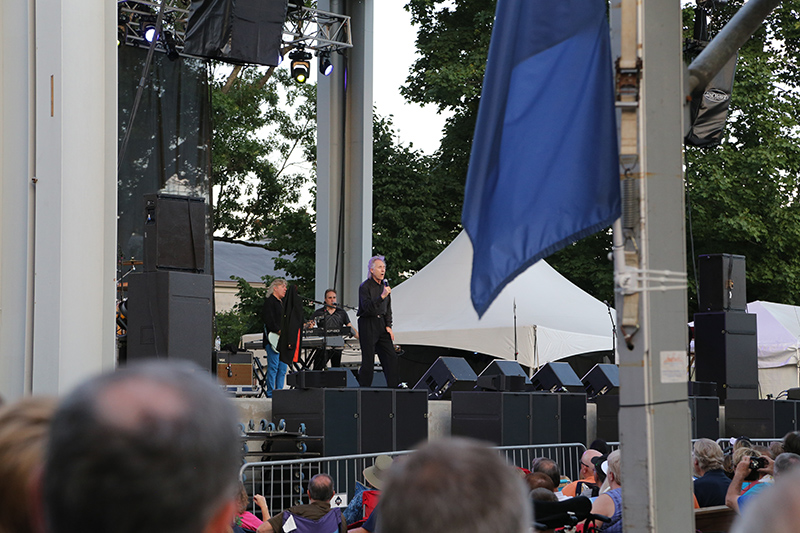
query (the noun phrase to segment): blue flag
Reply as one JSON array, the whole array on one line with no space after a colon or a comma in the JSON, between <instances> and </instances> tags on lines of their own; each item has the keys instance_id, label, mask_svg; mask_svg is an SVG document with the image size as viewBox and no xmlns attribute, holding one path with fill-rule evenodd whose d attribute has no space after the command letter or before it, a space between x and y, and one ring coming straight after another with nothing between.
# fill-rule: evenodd
<instances>
[{"instance_id":1,"label":"blue flag","mask_svg":"<svg viewBox=\"0 0 800 533\"><path fill-rule=\"evenodd\" d=\"M620 214L619 165L609 33L605 0L498 0L496 14L468 172L462 221L474 247L470 297L477 312L481 317L504 286L538 260L579 239L610 225Z\"/></svg>"}]
</instances>

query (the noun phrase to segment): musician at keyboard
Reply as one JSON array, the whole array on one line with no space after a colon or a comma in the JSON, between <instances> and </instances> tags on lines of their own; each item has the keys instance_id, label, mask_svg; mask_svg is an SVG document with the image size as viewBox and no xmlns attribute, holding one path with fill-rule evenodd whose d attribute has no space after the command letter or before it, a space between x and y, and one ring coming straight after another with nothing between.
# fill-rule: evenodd
<instances>
[{"instance_id":1,"label":"musician at keyboard","mask_svg":"<svg viewBox=\"0 0 800 533\"><path fill-rule=\"evenodd\" d=\"M342 334L350 329L357 339L358 333L355 327L353 327L346 311L337 305L337 292L333 289L327 289L325 293L325 305L314 312L313 317L318 328L328 332L344 330ZM314 370L321 370L325 368L329 360L331 363L331 367L341 367L342 347L331 347L326 350L318 349L314 357Z\"/></svg>"}]
</instances>

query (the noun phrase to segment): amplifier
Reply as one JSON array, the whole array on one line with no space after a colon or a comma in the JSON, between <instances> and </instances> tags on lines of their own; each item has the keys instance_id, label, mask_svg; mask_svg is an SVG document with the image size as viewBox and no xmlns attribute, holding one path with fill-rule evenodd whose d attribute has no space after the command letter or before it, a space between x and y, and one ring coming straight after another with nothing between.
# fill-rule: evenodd
<instances>
[{"instance_id":1,"label":"amplifier","mask_svg":"<svg viewBox=\"0 0 800 533\"><path fill-rule=\"evenodd\" d=\"M248 351L234 353L228 352L217 352L217 376L219 381L225 385L238 386L254 386L253 371L253 353Z\"/></svg>"}]
</instances>

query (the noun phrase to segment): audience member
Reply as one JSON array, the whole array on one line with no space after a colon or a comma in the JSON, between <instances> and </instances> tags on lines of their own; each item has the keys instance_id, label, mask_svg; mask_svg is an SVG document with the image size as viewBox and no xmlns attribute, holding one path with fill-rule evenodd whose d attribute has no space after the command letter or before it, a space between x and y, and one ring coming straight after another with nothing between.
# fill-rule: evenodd
<instances>
[{"instance_id":1,"label":"audience member","mask_svg":"<svg viewBox=\"0 0 800 533\"><path fill-rule=\"evenodd\" d=\"M241 462L240 443L235 426L236 410L210 376L188 363L154 361L125 368L90 379L64 398L53 418L47 449L42 484L43 506L50 533L142 533L215 533L229 530L236 509L237 475Z\"/></svg>"},{"instance_id":2,"label":"audience member","mask_svg":"<svg viewBox=\"0 0 800 533\"><path fill-rule=\"evenodd\" d=\"M780 454L784 453L783 444L782 442L772 442L769 447L770 455L774 461Z\"/></svg>"},{"instance_id":3,"label":"audience member","mask_svg":"<svg viewBox=\"0 0 800 533\"><path fill-rule=\"evenodd\" d=\"M554 460L543 457L539 457L534 459L531 465L531 473L540 472L550 477L554 485L557 491L561 483L561 476L559 466Z\"/></svg>"},{"instance_id":4,"label":"audience member","mask_svg":"<svg viewBox=\"0 0 800 533\"><path fill-rule=\"evenodd\" d=\"M56 404L55 399L38 397L28 397L17 402L0 407L0 481L0 532L28 533L34 530L32 505L31 499L37 471L42 465L47 432Z\"/></svg>"},{"instance_id":5,"label":"audience member","mask_svg":"<svg viewBox=\"0 0 800 533\"><path fill-rule=\"evenodd\" d=\"M595 457L591 460L595 467L595 483L598 485L604 485L606 480L606 472L608 455L603 455L598 457ZM600 492L604 492L603 487L601 487ZM607 486L605 488L607 491Z\"/></svg>"},{"instance_id":6,"label":"audience member","mask_svg":"<svg viewBox=\"0 0 800 533\"><path fill-rule=\"evenodd\" d=\"M525 476L525 480L530 490L534 490L538 488L543 488L555 493L555 487L550 476L541 472L533 472Z\"/></svg>"},{"instance_id":7,"label":"audience member","mask_svg":"<svg viewBox=\"0 0 800 533\"><path fill-rule=\"evenodd\" d=\"M590 444L589 449L599 451L601 455L608 456L610 449L606 441L602 439L596 439Z\"/></svg>"},{"instance_id":8,"label":"audience member","mask_svg":"<svg viewBox=\"0 0 800 533\"><path fill-rule=\"evenodd\" d=\"M693 450L693 468L697 477L694 481L694 491L699 507L709 507L721 505L725 505L726 494L731 480L725 473L723 469L723 451L717 443L709 439L701 438L694 443Z\"/></svg>"},{"instance_id":9,"label":"audience member","mask_svg":"<svg viewBox=\"0 0 800 533\"><path fill-rule=\"evenodd\" d=\"M556 496L555 492L544 487L539 487L531 490L530 495L531 499L535 501L540 501L555 502L559 501L557 496Z\"/></svg>"},{"instance_id":10,"label":"audience member","mask_svg":"<svg viewBox=\"0 0 800 533\"><path fill-rule=\"evenodd\" d=\"M793 533L797 531L800 523L800 471L791 471L785 475L778 476L774 488L758 499L758 504L748 507L748 511L741 516L733 525L730 533L747 533L758 532L781 533Z\"/></svg>"},{"instance_id":11,"label":"audience member","mask_svg":"<svg viewBox=\"0 0 800 533\"><path fill-rule=\"evenodd\" d=\"M733 457L734 475L727 491L725 504L730 508L740 513L743 507L753 497L768 487L769 483L761 482L761 477L772 470L771 459L766 458L767 466L759 469L752 468L754 458L762 457L758 451L742 447L734 451Z\"/></svg>"},{"instance_id":12,"label":"audience member","mask_svg":"<svg viewBox=\"0 0 800 533\"><path fill-rule=\"evenodd\" d=\"M800 455L800 431L795 431L786 434L783 439L783 451Z\"/></svg>"},{"instance_id":13,"label":"audience member","mask_svg":"<svg viewBox=\"0 0 800 533\"><path fill-rule=\"evenodd\" d=\"M591 513L607 516L612 519L610 522L602 526L602 530L611 533L622 533L622 492L621 487L622 481L621 472L620 451L616 450L609 455L607 461L607 481L609 486L609 490L598 497L594 502Z\"/></svg>"},{"instance_id":14,"label":"audience member","mask_svg":"<svg viewBox=\"0 0 800 533\"><path fill-rule=\"evenodd\" d=\"M582 455L580 460L579 479L570 483L566 486L561 491L564 496L571 497L578 495L584 495L585 491L589 497L597 496L597 489L599 489L595 476L595 466L592 462L593 458L603 455L598 451L593 449L588 449ZM576 490L579 484L582 490ZM584 487L588 490L584 491Z\"/></svg>"},{"instance_id":15,"label":"audience member","mask_svg":"<svg viewBox=\"0 0 800 533\"><path fill-rule=\"evenodd\" d=\"M282 532L284 525L291 517L293 521L304 519L315 522L320 527L320 531L334 531L338 528L339 533L347 533L347 523L339 508L331 508L330 502L334 494L334 482L330 475L323 473L314 475L309 482L308 494L310 503L293 506L263 522L256 532L261 533Z\"/></svg>"},{"instance_id":16,"label":"audience member","mask_svg":"<svg viewBox=\"0 0 800 533\"><path fill-rule=\"evenodd\" d=\"M364 492L370 490L369 486L378 491L382 489L386 477L393 462L392 456L384 455L379 455L375 460L373 465L366 468L362 472L366 485L356 481L354 495L351 499L346 509L342 511L349 525L368 517L364 509Z\"/></svg>"},{"instance_id":17,"label":"audience member","mask_svg":"<svg viewBox=\"0 0 800 533\"><path fill-rule=\"evenodd\" d=\"M773 474L776 479L796 470L800 470L800 455L787 452L779 455L774 462L773 466L774 472Z\"/></svg>"},{"instance_id":18,"label":"audience member","mask_svg":"<svg viewBox=\"0 0 800 533\"><path fill-rule=\"evenodd\" d=\"M262 524L263 520L247 510L249 503L249 498L244 486L241 482L238 497L238 509L235 521L235 525L239 526L247 531L256 531L258 527ZM263 496L256 494L253 499L260 509L264 520L269 518L270 515L266 500Z\"/></svg>"},{"instance_id":19,"label":"audience member","mask_svg":"<svg viewBox=\"0 0 800 533\"><path fill-rule=\"evenodd\" d=\"M460 438L447 438L428 442L406 460L392 469L382 496L380 508L382 514L379 524L380 533L406 533L412 531L434 531L438 533L493 533L500 531L507 533L529 533L532 523L532 511L522 479L515 471L497 452L476 441Z\"/></svg>"}]
</instances>

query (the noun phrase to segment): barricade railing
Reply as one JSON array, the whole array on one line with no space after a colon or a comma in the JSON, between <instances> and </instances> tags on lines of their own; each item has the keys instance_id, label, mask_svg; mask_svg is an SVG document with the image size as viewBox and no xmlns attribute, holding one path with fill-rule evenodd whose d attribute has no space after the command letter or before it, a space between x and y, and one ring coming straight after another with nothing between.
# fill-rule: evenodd
<instances>
[{"instance_id":1,"label":"barricade railing","mask_svg":"<svg viewBox=\"0 0 800 533\"><path fill-rule=\"evenodd\" d=\"M353 496L357 482L364 484L363 470L374 464L376 458L381 455L397 456L413 453L413 451L397 451L343 456L306 458L287 460L245 463L241 468L239 474L249 495L260 494L266 498L270 512L274 513L300 503L308 503L307 492L309 478L318 473L327 473L333 477L335 484L335 490L344 505ZM514 446L496 447L509 463L517 467L530 468L531 462L538 457L547 457L557 462L563 474L573 479L578 479L580 467L580 459L586 448L582 443L568 443L566 444ZM254 503L251 511L258 514Z\"/></svg>"},{"instance_id":2,"label":"barricade railing","mask_svg":"<svg viewBox=\"0 0 800 533\"><path fill-rule=\"evenodd\" d=\"M776 438L764 439L747 439L754 445L766 446L765 447L769 448L772 443L777 442L782 442L783 439ZM733 448L733 444L731 444L730 439L726 438L721 438L716 440L716 443L720 446L723 451L723 453L727 453L729 449Z\"/></svg>"}]
</instances>

